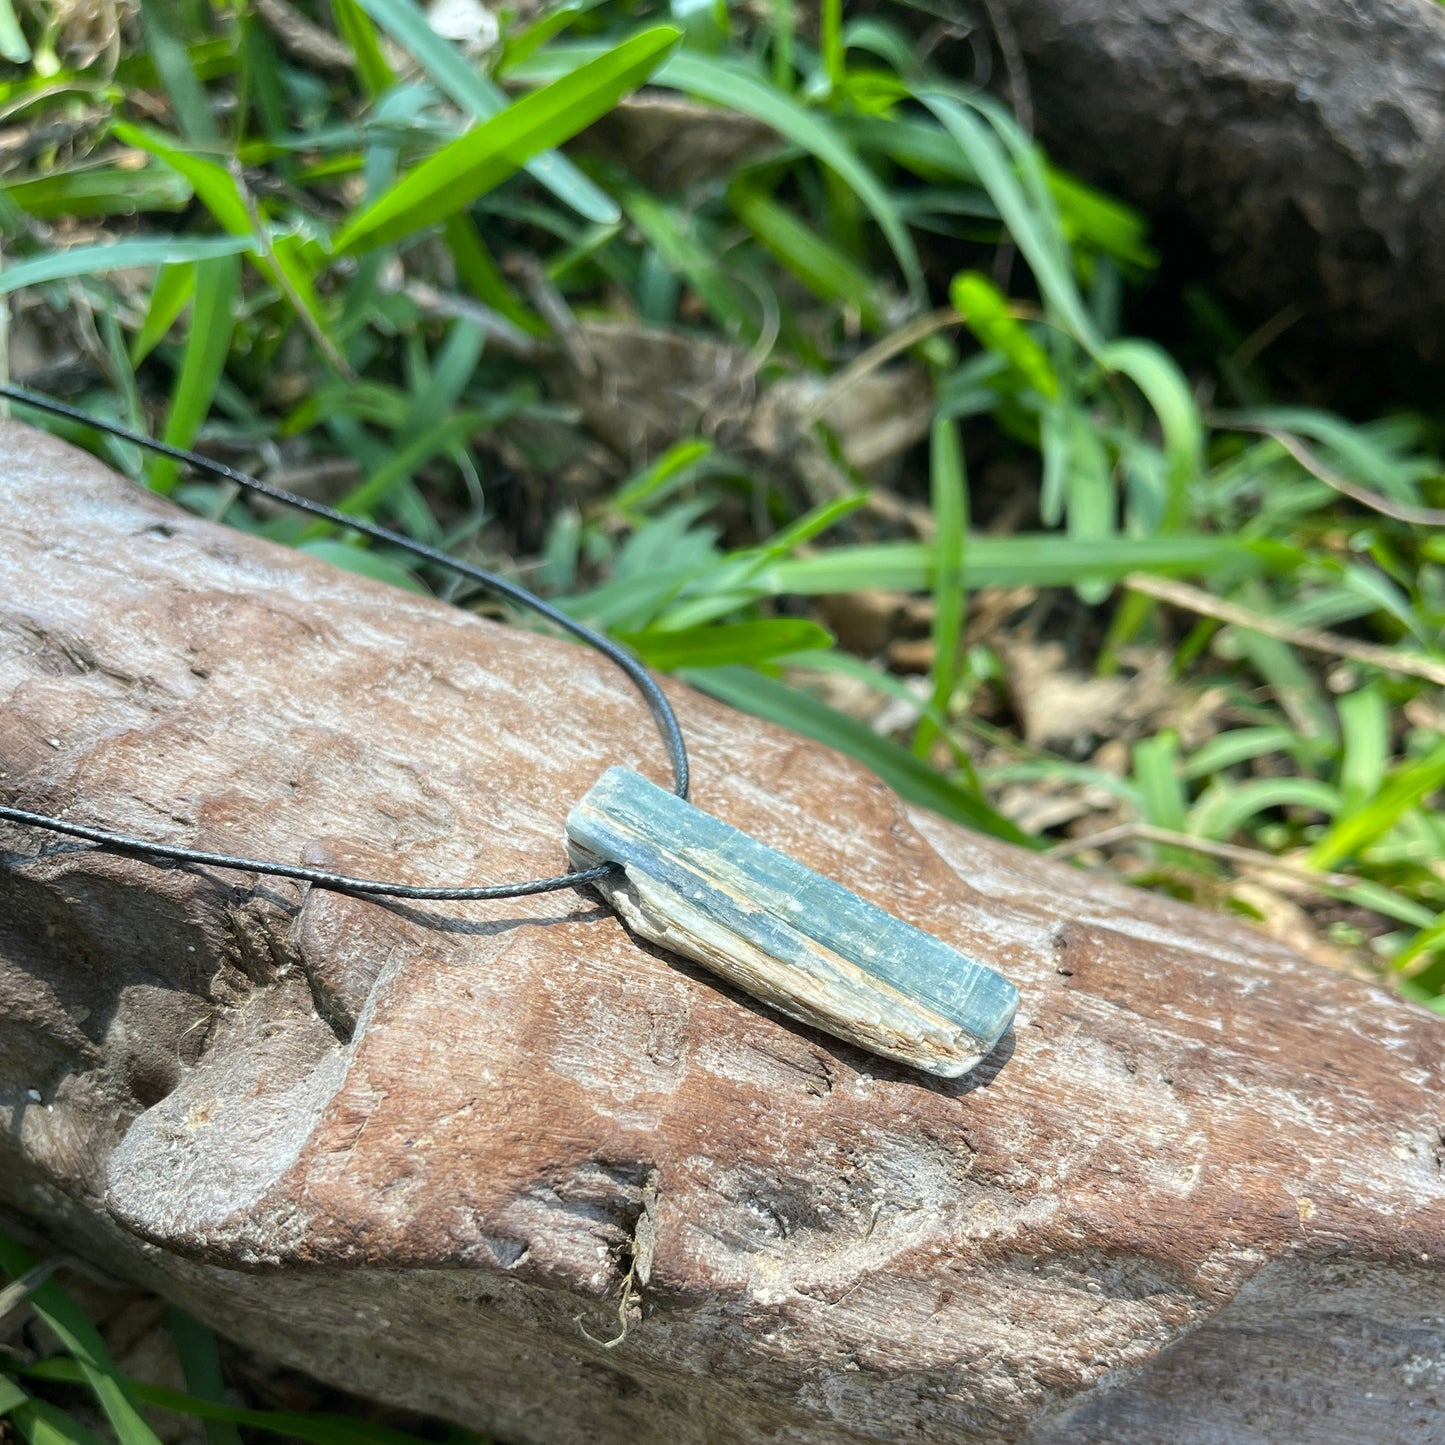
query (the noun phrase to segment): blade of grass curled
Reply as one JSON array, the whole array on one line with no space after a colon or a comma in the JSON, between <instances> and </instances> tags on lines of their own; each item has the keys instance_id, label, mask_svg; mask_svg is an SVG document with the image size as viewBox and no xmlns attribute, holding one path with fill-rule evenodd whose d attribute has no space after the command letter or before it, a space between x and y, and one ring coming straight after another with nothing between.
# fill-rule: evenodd
<instances>
[{"instance_id":1,"label":"blade of grass curled","mask_svg":"<svg viewBox=\"0 0 1445 1445\"><path fill-rule=\"evenodd\" d=\"M1177 531L1186 521L1191 490L1203 473L1204 431L1200 413L1184 376L1170 356L1154 343L1135 338L1113 342L1099 352L1099 361L1110 370L1126 375L1141 391L1158 417L1164 441L1168 495L1159 530L1166 532Z\"/></svg>"},{"instance_id":2,"label":"blade of grass curled","mask_svg":"<svg viewBox=\"0 0 1445 1445\"><path fill-rule=\"evenodd\" d=\"M1283 807L1302 808L1332 816L1339 812L1340 798L1338 790L1321 780L1305 777L1277 777L1257 779L1238 784L1220 782L1211 787L1190 810L1188 832L1192 835L1214 840L1227 841L1264 812Z\"/></svg>"},{"instance_id":3,"label":"blade of grass curled","mask_svg":"<svg viewBox=\"0 0 1445 1445\"><path fill-rule=\"evenodd\" d=\"M1182 777L1191 780L1207 779L1238 765L1277 751L1293 757L1308 751L1296 730L1282 725L1259 725L1230 729L1211 738L1190 754L1182 770Z\"/></svg>"},{"instance_id":4,"label":"blade of grass curled","mask_svg":"<svg viewBox=\"0 0 1445 1445\"><path fill-rule=\"evenodd\" d=\"M405 175L376 200L351 217L335 241L335 250L342 252L405 238L420 228L461 211L536 155L576 134L615 106L618 100L644 82L682 35L674 26L658 26L642 32L511 105L454 140Z\"/></svg>"}]
</instances>

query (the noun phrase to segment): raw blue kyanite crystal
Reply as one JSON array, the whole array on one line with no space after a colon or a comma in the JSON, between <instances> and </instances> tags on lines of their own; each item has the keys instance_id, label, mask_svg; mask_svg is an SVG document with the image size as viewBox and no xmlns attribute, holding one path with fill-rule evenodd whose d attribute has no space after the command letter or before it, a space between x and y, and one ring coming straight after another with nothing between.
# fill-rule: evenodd
<instances>
[{"instance_id":1,"label":"raw blue kyanite crystal","mask_svg":"<svg viewBox=\"0 0 1445 1445\"><path fill-rule=\"evenodd\" d=\"M1019 993L1006 978L815 872L624 768L612 767L574 808L567 821L568 851L576 867L614 861L623 869L597 885L633 932L710 968L788 1016L879 1054L946 1078L963 1075L990 1051L1014 1018Z\"/></svg>"}]
</instances>

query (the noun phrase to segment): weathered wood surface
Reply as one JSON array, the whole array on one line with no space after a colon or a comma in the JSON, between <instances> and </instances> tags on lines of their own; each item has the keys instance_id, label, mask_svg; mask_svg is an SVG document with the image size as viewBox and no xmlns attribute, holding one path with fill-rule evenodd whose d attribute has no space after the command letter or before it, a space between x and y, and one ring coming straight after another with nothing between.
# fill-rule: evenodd
<instances>
[{"instance_id":1,"label":"weathered wood surface","mask_svg":"<svg viewBox=\"0 0 1445 1445\"><path fill-rule=\"evenodd\" d=\"M1346 348L1372 347L1439 363L1445 343L1445 133L1445 9L1435 0L990 0L984 5L947 0L935 9L971 25L1004 24L1017 53L1038 131L1057 159L1134 201L1163 222L1176 252L1192 236L1208 252L1221 291L1244 306L1248 322L1294 318L1291 339Z\"/></svg>"},{"instance_id":2,"label":"weathered wood surface","mask_svg":"<svg viewBox=\"0 0 1445 1445\"><path fill-rule=\"evenodd\" d=\"M877 1060L755 1007L693 967L639 946L598 902L572 894L423 913L232 875L148 866L14 827L0 831L0 1200L57 1239L161 1289L242 1342L347 1385L546 1445L594 1442L808 1441L1412 1442L1445 1439L1445 1309L1441 1021L1367 985L1310 967L1241 924L1127 890L913 813L848 761L675 689L695 754L697 799L727 819L1010 975L1023 991L1015 1032L976 1074L946 1083ZM662 775L647 715L601 661L569 645L495 627L182 515L61 444L0 424L0 780L10 800L159 837L430 881L526 876L560 865L566 809L612 762ZM610 1351L587 1338L611 1336L627 1277L634 1299L626 1340Z\"/></svg>"}]
</instances>

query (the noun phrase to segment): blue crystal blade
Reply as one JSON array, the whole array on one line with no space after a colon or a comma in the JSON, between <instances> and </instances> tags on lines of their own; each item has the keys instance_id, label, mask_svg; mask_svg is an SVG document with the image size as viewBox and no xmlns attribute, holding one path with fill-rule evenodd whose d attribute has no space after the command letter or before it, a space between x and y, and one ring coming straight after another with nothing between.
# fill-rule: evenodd
<instances>
[{"instance_id":1,"label":"blue crystal blade","mask_svg":"<svg viewBox=\"0 0 1445 1445\"><path fill-rule=\"evenodd\" d=\"M770 957L815 981L831 973L832 957L853 965L888 991L918 1002L967 1034L978 1054L987 1052L1011 1023L1019 1000L1016 988L1003 976L801 864L624 768L609 768L568 818L568 836L580 856L617 862L633 874L654 881L703 916Z\"/></svg>"}]
</instances>

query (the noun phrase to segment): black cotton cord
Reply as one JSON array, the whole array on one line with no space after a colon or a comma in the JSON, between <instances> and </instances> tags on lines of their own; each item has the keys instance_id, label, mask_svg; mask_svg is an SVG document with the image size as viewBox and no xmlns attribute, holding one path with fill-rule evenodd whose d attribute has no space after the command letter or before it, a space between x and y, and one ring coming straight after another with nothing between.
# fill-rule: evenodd
<instances>
[{"instance_id":1,"label":"black cotton cord","mask_svg":"<svg viewBox=\"0 0 1445 1445\"><path fill-rule=\"evenodd\" d=\"M405 551L477 583L493 593L534 612L596 650L621 669L646 702L661 735L674 775L674 792L685 800L689 790L689 764L680 724L664 693L638 660L613 641L511 581L372 522L345 513L260 480L214 460L89 415L65 404L0 383L0 397L66 418L226 480L241 487ZM516 883L463 887L426 887L353 877L324 870L162 844L0 804L0 819L86 840L105 850L143 858L219 867L291 879L346 893L431 901L473 901L527 896L592 883L616 870L611 864Z\"/></svg>"}]
</instances>

